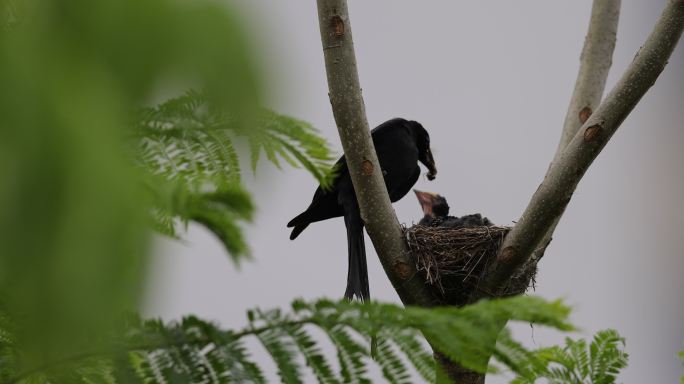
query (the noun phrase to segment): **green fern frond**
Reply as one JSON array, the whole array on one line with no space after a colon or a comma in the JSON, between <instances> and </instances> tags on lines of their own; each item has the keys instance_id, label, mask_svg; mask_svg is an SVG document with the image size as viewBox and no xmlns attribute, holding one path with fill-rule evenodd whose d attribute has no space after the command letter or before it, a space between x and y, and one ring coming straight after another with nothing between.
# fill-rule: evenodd
<instances>
[{"instance_id":1,"label":"green fern frond","mask_svg":"<svg viewBox=\"0 0 684 384\"><path fill-rule=\"evenodd\" d=\"M151 210L149 219L151 223L152 228L157 232L168 237L177 239L178 237L176 229L176 217L171 212L167 210L163 210L157 207L153 207Z\"/></svg>"},{"instance_id":2,"label":"green fern frond","mask_svg":"<svg viewBox=\"0 0 684 384\"><path fill-rule=\"evenodd\" d=\"M244 343L249 337L258 339L276 364L281 381L287 383L301 383L305 376L304 360L309 371L322 383L370 383L368 372L371 364L376 364L390 383L409 383L413 381L410 366L424 379L431 380L435 378L435 365L421 335L427 335L431 343L447 355L474 368L483 368L473 364L480 359L466 356L492 350L487 344L500 332L489 325L499 325L507 319L526 321L543 318L542 325L550 325L562 329L570 329L565 320L568 309L557 302L550 303L536 298L527 297L497 300L475 304L465 308L403 308L393 304L336 302L325 300L311 302L295 301L290 312L253 310L248 313L249 326L238 332L220 330L216 325L190 316L177 323L166 324L157 320L142 321L134 317L127 321L125 329L115 341L118 350L126 350L127 358L117 358L106 349L77 355L71 363L80 368L76 373L82 377L103 377L102 381L115 383L128 382L161 383L180 382L224 383L229 382L262 383L266 381L259 367L252 360ZM494 350L494 358L516 372L529 372L533 368L520 362L533 354L511 339L509 333L503 333L501 345ZM331 340L339 362L339 374L334 370L329 357L322 352L318 343L306 329L314 326ZM32 372L31 378L44 377L36 383L51 382L50 369ZM377 335L378 342L376 360L371 359L369 345L372 337ZM493 335L476 332L477 337L466 336L479 326ZM604 352L609 348L611 338L601 338ZM134 379L120 380L127 371ZM67 366L61 360L58 366Z\"/></svg>"},{"instance_id":3,"label":"green fern frond","mask_svg":"<svg viewBox=\"0 0 684 384\"><path fill-rule=\"evenodd\" d=\"M610 329L597 332L590 346L591 368L591 376L592 382L604 384L614 383L620 370L627 366L628 355L619 348L625 346L625 340L614 330ZM586 357L586 347L583 351Z\"/></svg>"},{"instance_id":4,"label":"green fern frond","mask_svg":"<svg viewBox=\"0 0 684 384\"><path fill-rule=\"evenodd\" d=\"M511 367L512 371L517 373L518 377L512 383L520 384L527 383L533 383L539 373L544 372L546 365L543 361L536 356L534 352L528 350L518 342L512 338L508 330L504 330L499 336L494 354L497 360L503 362L506 366Z\"/></svg>"},{"instance_id":5,"label":"green fern frond","mask_svg":"<svg viewBox=\"0 0 684 384\"><path fill-rule=\"evenodd\" d=\"M314 340L309 334L304 327L290 324L286 324L283 328L298 347L306 362L308 367L312 370L319 383L326 384L337 384L341 383L326 359L321 350Z\"/></svg>"},{"instance_id":6,"label":"green fern frond","mask_svg":"<svg viewBox=\"0 0 684 384\"><path fill-rule=\"evenodd\" d=\"M594 371L590 365L594 360L594 356L592 356L590 361L589 353L587 351L587 346L585 340L579 340L576 342L568 344L568 348L571 355L575 357L576 361L576 368L579 374L583 377L585 377L590 374L591 371Z\"/></svg>"},{"instance_id":7,"label":"green fern frond","mask_svg":"<svg viewBox=\"0 0 684 384\"><path fill-rule=\"evenodd\" d=\"M370 380L366 377L367 371L366 363L363 359L369 356L369 351L357 341L356 341L345 327L340 325L334 325L330 327L321 326L328 334L329 338L336 348L338 359L341 369L340 373L345 383L349 382L358 383L370 383Z\"/></svg>"},{"instance_id":8,"label":"green fern frond","mask_svg":"<svg viewBox=\"0 0 684 384\"><path fill-rule=\"evenodd\" d=\"M570 338L566 338L564 347L557 346L539 349L529 356L522 356L521 360L534 368L528 371L526 375L519 374L514 383L534 383L536 379L546 379L551 383L573 383L610 384L615 383L620 370L627 366L628 356L622 349L625 345L624 339L614 330L608 330L598 331L589 346L585 340L574 340Z\"/></svg>"},{"instance_id":9,"label":"green fern frond","mask_svg":"<svg viewBox=\"0 0 684 384\"><path fill-rule=\"evenodd\" d=\"M131 363L139 376L146 382L196 382L219 383L227 382L262 383L266 382L261 371L249 358L243 343L230 332L220 331L216 326L193 317L187 317L179 324L165 325L158 321L149 321L142 323L136 328L129 329L127 333L143 337L128 337L132 356Z\"/></svg>"},{"instance_id":10,"label":"green fern frond","mask_svg":"<svg viewBox=\"0 0 684 384\"><path fill-rule=\"evenodd\" d=\"M278 368L278 373L283 383L292 384L301 383L301 368L296 355L295 350L296 346L288 339L284 339L280 329L271 329L257 334L257 337L275 362Z\"/></svg>"},{"instance_id":11,"label":"green fern frond","mask_svg":"<svg viewBox=\"0 0 684 384\"><path fill-rule=\"evenodd\" d=\"M117 377L122 375L117 375L114 364L110 361L102 359L90 359L90 361L85 361L73 371L73 375L71 379L62 382L92 384L98 383L105 384L114 384L118 382Z\"/></svg>"},{"instance_id":12,"label":"green fern frond","mask_svg":"<svg viewBox=\"0 0 684 384\"><path fill-rule=\"evenodd\" d=\"M302 370L297 359L297 347L283 326L277 327L265 327L263 331L254 333L258 339L277 365L278 373L283 383L290 384L301 383ZM266 325L281 321L282 317L279 311L264 312L257 310L250 312L250 328L258 327L257 323L263 323Z\"/></svg>"},{"instance_id":13,"label":"green fern frond","mask_svg":"<svg viewBox=\"0 0 684 384\"><path fill-rule=\"evenodd\" d=\"M329 187L335 175L331 170L331 165L334 158L327 142L318 135L318 131L308 123L291 117L279 115L265 109L258 125L264 130L251 130L243 133L248 139L252 145L253 150L252 167L256 167L261 149L263 149L268 159L278 165L276 154L294 166L301 165L313 175L324 188Z\"/></svg>"},{"instance_id":14,"label":"green fern frond","mask_svg":"<svg viewBox=\"0 0 684 384\"><path fill-rule=\"evenodd\" d=\"M182 96L168 101L156 107L143 110L134 125L133 133L139 140L142 164L153 173L165 175L169 179L183 178L188 182L210 180L220 185L231 185L240 180L240 163L234 144L237 137L245 137L250 143L253 169L256 165L263 149L270 161L279 166L279 157L294 166L303 166L323 185L329 182L331 165L334 159L327 141L320 137L317 130L306 122L263 109L250 125L245 126L244 121L235 119L216 107L210 106L207 100L201 93L191 91Z\"/></svg>"},{"instance_id":15,"label":"green fern frond","mask_svg":"<svg viewBox=\"0 0 684 384\"><path fill-rule=\"evenodd\" d=\"M379 365L385 378L391 383L402 384L409 384L412 382L410 373L405 364L398 355L394 345L393 346L389 339L383 337L378 339L377 346L377 352L375 358L376 361Z\"/></svg>"},{"instance_id":16,"label":"green fern frond","mask_svg":"<svg viewBox=\"0 0 684 384\"><path fill-rule=\"evenodd\" d=\"M147 175L145 184L150 196L152 209L149 216L152 227L160 233L174 238L178 237L178 224L193 221L201 224L217 236L228 252L232 259L237 264L248 255L248 248L244 238L240 223L251 221L254 209L254 205L248 192L244 190L240 184L218 188L205 186L206 192L190 187L181 180L169 181L161 178L157 175Z\"/></svg>"},{"instance_id":17,"label":"green fern frond","mask_svg":"<svg viewBox=\"0 0 684 384\"><path fill-rule=\"evenodd\" d=\"M228 115L222 110L210 105L201 93L191 91L182 96L163 103L156 107L142 110L133 125L133 133L139 165L151 176L146 178L146 185L152 193L153 210L151 214L152 227L162 234L177 237L177 222L196 221L215 233L237 264L248 253L240 223L251 219L254 209L253 203L241 185L241 168L235 141L241 137L246 138L251 148L252 165L254 169L263 150L271 162L280 167L280 158L296 167L304 167L324 186L330 185L334 176L331 170L332 156L327 142L318 136L318 132L308 123L264 109L249 125Z\"/></svg>"},{"instance_id":18,"label":"green fern frond","mask_svg":"<svg viewBox=\"0 0 684 384\"><path fill-rule=\"evenodd\" d=\"M171 180L181 179L187 184L195 186L210 181L219 186L230 185L240 181L240 172L239 161L233 145L233 138L225 135L225 130L217 127L203 108L204 99L194 93L189 93L182 97L171 100L154 109L148 109L142 112L133 129L139 143L139 158L143 166L152 173L162 175Z\"/></svg>"},{"instance_id":19,"label":"green fern frond","mask_svg":"<svg viewBox=\"0 0 684 384\"><path fill-rule=\"evenodd\" d=\"M425 382L435 382L435 371L436 365L431 353L427 352L426 348L416 336L412 330L404 329L385 336L391 338L408 360L415 368L418 374L422 377Z\"/></svg>"}]
</instances>

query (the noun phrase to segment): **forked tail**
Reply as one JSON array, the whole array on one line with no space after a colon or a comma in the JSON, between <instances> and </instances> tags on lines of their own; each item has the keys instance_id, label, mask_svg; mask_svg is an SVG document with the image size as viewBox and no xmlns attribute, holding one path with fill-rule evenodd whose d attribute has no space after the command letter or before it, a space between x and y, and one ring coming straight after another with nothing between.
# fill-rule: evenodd
<instances>
[{"instance_id":1,"label":"forked tail","mask_svg":"<svg viewBox=\"0 0 684 384\"><path fill-rule=\"evenodd\" d=\"M364 240L363 227L360 220L355 220L345 216L345 223L347 228L348 250L348 270L347 285L345 293L345 297L350 300L355 297L363 301L367 301L370 299L368 275Z\"/></svg>"}]
</instances>

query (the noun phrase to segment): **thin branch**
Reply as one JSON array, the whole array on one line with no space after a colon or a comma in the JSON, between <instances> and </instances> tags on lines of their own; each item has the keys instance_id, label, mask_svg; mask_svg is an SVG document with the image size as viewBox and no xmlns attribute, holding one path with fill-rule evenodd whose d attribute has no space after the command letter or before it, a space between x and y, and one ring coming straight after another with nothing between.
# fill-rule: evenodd
<instances>
[{"instance_id":1,"label":"thin branch","mask_svg":"<svg viewBox=\"0 0 684 384\"><path fill-rule=\"evenodd\" d=\"M594 0L589 26L580 58L580 67L570 104L567 112L557 152L558 156L598 106L601 100L612 61L619 18L621 0Z\"/></svg>"},{"instance_id":2,"label":"thin branch","mask_svg":"<svg viewBox=\"0 0 684 384\"><path fill-rule=\"evenodd\" d=\"M655 81L663 70L682 33L684 26L684 0L670 0L654 29L620 80L594 113L583 125L555 162L551 164L544 180L535 193L521 218L505 239L501 251L474 299L487 296L484 292L498 292L513 274L529 260L533 252L540 244L549 228L562 214L579 182L588 168L624 120Z\"/></svg>"},{"instance_id":3,"label":"thin branch","mask_svg":"<svg viewBox=\"0 0 684 384\"><path fill-rule=\"evenodd\" d=\"M426 287L409 257L409 251L402 237L402 231L390 201L370 133L360 86L353 43L351 26L346 0L317 0L319 23L329 90L329 94L334 116L359 205L362 219L385 271L404 304L419 305L424 306L436 303L436 299Z\"/></svg>"},{"instance_id":4,"label":"thin branch","mask_svg":"<svg viewBox=\"0 0 684 384\"><path fill-rule=\"evenodd\" d=\"M612 62L612 58L615 45L620 11L621 0L594 0L592 10L589 27L580 58L580 68L571 100L565 119L560 141L552 163L557 162L567 145L572 139L598 106L604 91L606 82ZM533 255L534 260L539 260L543 255L561 218L562 212L548 228L539 246L534 250Z\"/></svg>"}]
</instances>

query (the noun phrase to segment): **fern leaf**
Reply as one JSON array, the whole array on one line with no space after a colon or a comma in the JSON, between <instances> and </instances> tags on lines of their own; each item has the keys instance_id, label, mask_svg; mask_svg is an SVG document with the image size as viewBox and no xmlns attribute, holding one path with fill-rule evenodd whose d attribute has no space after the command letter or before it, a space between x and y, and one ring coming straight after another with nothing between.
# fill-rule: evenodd
<instances>
[{"instance_id":1,"label":"fern leaf","mask_svg":"<svg viewBox=\"0 0 684 384\"><path fill-rule=\"evenodd\" d=\"M254 333L272 358L278 367L278 373L283 383L301 383L302 370L297 358L297 347L287 333L280 324L289 322L281 316L281 312L277 310L263 312L259 310L255 310L248 313L251 328L258 327L257 323L265 323L266 326L263 331ZM278 324L281 326L268 326Z\"/></svg>"},{"instance_id":2,"label":"fern leaf","mask_svg":"<svg viewBox=\"0 0 684 384\"><path fill-rule=\"evenodd\" d=\"M428 353L423 345L419 341L419 336L414 330L408 329L405 329L395 332L383 334L387 337L390 337L392 340L416 369L425 382L435 382L435 363L431 353Z\"/></svg>"},{"instance_id":3,"label":"fern leaf","mask_svg":"<svg viewBox=\"0 0 684 384\"><path fill-rule=\"evenodd\" d=\"M152 228L157 232L171 238L178 238L176 227L175 216L168 211L157 208L152 208L150 215L150 219Z\"/></svg>"},{"instance_id":4,"label":"fern leaf","mask_svg":"<svg viewBox=\"0 0 684 384\"><path fill-rule=\"evenodd\" d=\"M103 359L90 359L90 361L85 361L78 367L74 370L74 380L69 381L74 383L95 384L114 384L118 383L117 376L114 365L110 361ZM134 382L128 381L133 384Z\"/></svg>"},{"instance_id":5,"label":"fern leaf","mask_svg":"<svg viewBox=\"0 0 684 384\"><path fill-rule=\"evenodd\" d=\"M367 369L363 359L369 355L368 351L351 336L344 326L336 325L329 328L325 329L330 339L336 348L341 370L341 375L346 383L364 383L371 384L370 380L366 377Z\"/></svg>"},{"instance_id":6,"label":"fern leaf","mask_svg":"<svg viewBox=\"0 0 684 384\"><path fill-rule=\"evenodd\" d=\"M375 359L381 367L384 376L388 382L398 384L411 383L411 377L404 363L396 353L390 340L384 337L379 337L377 343L377 351Z\"/></svg>"},{"instance_id":7,"label":"fern leaf","mask_svg":"<svg viewBox=\"0 0 684 384\"><path fill-rule=\"evenodd\" d=\"M520 382L528 382L533 383L535 378L541 373L544 373L546 369L546 364L537 357L535 353L526 349L519 343L513 339L508 331L504 330L499 336L495 350L494 357L505 364L513 373L517 374Z\"/></svg>"},{"instance_id":8,"label":"fern leaf","mask_svg":"<svg viewBox=\"0 0 684 384\"><path fill-rule=\"evenodd\" d=\"M626 353L619 349L619 346L625 346L624 338L620 337L616 330L610 330L599 331L595 336L590 346L591 366L591 378L594 383L609 384L615 382L619 370L626 367L628 357Z\"/></svg>"},{"instance_id":9,"label":"fern leaf","mask_svg":"<svg viewBox=\"0 0 684 384\"><path fill-rule=\"evenodd\" d=\"M247 352L242 342L231 333L221 331L212 324L193 317L186 317L182 323L183 332L192 336L194 340L200 340L199 360L197 366L206 368L208 374L204 379L211 383L233 382L250 383L264 383L265 380L261 371L253 362L249 361Z\"/></svg>"},{"instance_id":10,"label":"fern leaf","mask_svg":"<svg viewBox=\"0 0 684 384\"><path fill-rule=\"evenodd\" d=\"M341 382L337 378L322 352L313 339L301 325L294 325L290 324L284 326L284 329L295 343L304 357L307 364L312 370L319 383L326 384L337 384Z\"/></svg>"},{"instance_id":11,"label":"fern leaf","mask_svg":"<svg viewBox=\"0 0 684 384\"><path fill-rule=\"evenodd\" d=\"M212 141L216 143L214 146L210 146L205 150L211 151L216 158L225 163L230 171L226 179L228 186L241 181L241 173L238 154L227 132L223 131L210 131L206 133ZM206 143L202 145L206 147Z\"/></svg>"},{"instance_id":12,"label":"fern leaf","mask_svg":"<svg viewBox=\"0 0 684 384\"><path fill-rule=\"evenodd\" d=\"M250 360L248 351L243 342L248 335L256 337L276 363L281 380L286 383L299 383L303 381L304 369L300 362L304 360L320 383L369 383L368 370L370 364L377 364L388 381L394 383L412 382L408 361L427 382L435 378L435 365L422 340L421 332L440 350L472 366L481 365L482 354L489 352L499 361L521 375L517 383L534 383L534 373L558 382L557 378L574 377L575 373L565 368L576 360L570 349L556 348L534 353L527 351L504 331L494 351L489 344L497 335L501 322L511 318L525 321L534 318L549 324L569 328L565 322L566 308L561 305L532 298L515 298L477 304L469 308L403 308L393 304L336 302L325 299L310 303L295 301L289 313L255 310L248 313L249 327L237 332L219 330L214 324L189 316L178 323L165 324L157 320L142 321L135 317L128 320L123 335L115 338L115 343L128 352L125 359L105 351L86 359L74 357L74 365L82 370L72 372L68 382L95 381L110 382L114 379L118 382L173 383L197 382L208 383L238 382L243 383L266 383L261 369ZM328 337L335 349L340 368L339 376L335 374L329 360L305 327L316 327ZM47 369L32 376L36 383L58 382ZM378 336L377 360L370 359L368 345L373 336ZM609 338L600 337L596 344L610 345ZM8 355L16 360L20 354L9 349ZM604 370L610 374L615 364L608 364ZM0 352L9 343L0 341Z\"/></svg>"},{"instance_id":13,"label":"fern leaf","mask_svg":"<svg viewBox=\"0 0 684 384\"><path fill-rule=\"evenodd\" d=\"M610 384L614 383L621 369L627 365L628 355L620 348L624 346L624 340L615 330L605 330L597 333L589 346L585 340L575 340L566 338L564 347L556 346L537 350L528 361L534 361L535 369L531 370L532 375L524 375L518 372L519 383L529 382L533 379L542 378L548 379L550 383L577 383Z\"/></svg>"},{"instance_id":14,"label":"fern leaf","mask_svg":"<svg viewBox=\"0 0 684 384\"><path fill-rule=\"evenodd\" d=\"M190 91L184 95L161 104L156 107L142 110L132 127L140 166L154 177L147 178L147 187L151 192L154 209L151 213L152 227L162 234L177 237L176 224L179 218L182 222L195 221L203 225L216 235L237 264L248 253L240 225L240 221L249 221L254 207L241 185L241 171L235 141L238 137L245 137L250 145L252 168L256 167L261 152L279 168L281 158L293 166L304 166L324 187L332 183L331 168L332 157L327 142L319 137L317 131L307 123L266 110L248 127L222 110L211 106L201 93Z\"/></svg>"},{"instance_id":15,"label":"fern leaf","mask_svg":"<svg viewBox=\"0 0 684 384\"><path fill-rule=\"evenodd\" d=\"M591 370L589 353L587 351L587 345L585 340L578 340L578 341L570 343L568 347L570 354L575 357L576 363L576 369L580 377L585 377L589 376Z\"/></svg>"},{"instance_id":16,"label":"fern leaf","mask_svg":"<svg viewBox=\"0 0 684 384\"><path fill-rule=\"evenodd\" d=\"M296 360L295 345L288 339L283 337L284 335L280 329L275 328L259 333L257 337L274 360L278 368L278 374L281 378L282 382L288 384L301 383L301 368Z\"/></svg>"}]
</instances>

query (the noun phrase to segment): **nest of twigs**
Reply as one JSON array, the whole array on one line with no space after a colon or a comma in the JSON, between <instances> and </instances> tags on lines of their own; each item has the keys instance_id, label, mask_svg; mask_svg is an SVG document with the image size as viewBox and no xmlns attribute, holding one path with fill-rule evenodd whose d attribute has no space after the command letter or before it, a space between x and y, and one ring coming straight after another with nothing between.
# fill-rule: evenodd
<instances>
[{"instance_id":1,"label":"nest of twigs","mask_svg":"<svg viewBox=\"0 0 684 384\"><path fill-rule=\"evenodd\" d=\"M495 226L477 226L452 228L415 225L404 230L406 238L418 271L423 274L424 279L441 294L447 304L460 305L467 303L470 294L477 289L479 281L485 276L487 268L496 256L505 236L511 228ZM526 266L520 274L512 277L502 296L524 293L533 282L536 271L536 265Z\"/></svg>"}]
</instances>

